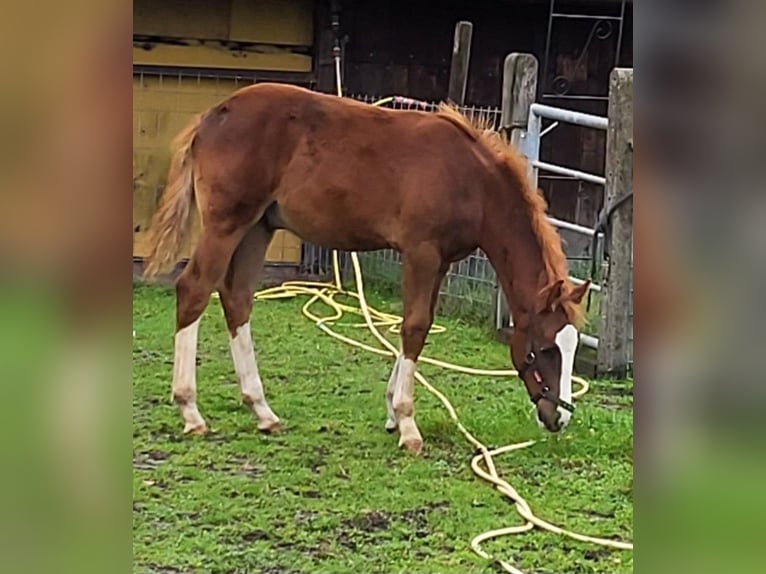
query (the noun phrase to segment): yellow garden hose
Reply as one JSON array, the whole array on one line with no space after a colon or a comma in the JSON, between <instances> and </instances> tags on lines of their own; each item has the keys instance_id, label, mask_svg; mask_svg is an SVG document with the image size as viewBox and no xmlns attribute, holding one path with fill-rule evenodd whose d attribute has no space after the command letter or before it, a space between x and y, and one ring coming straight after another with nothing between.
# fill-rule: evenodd
<instances>
[{"instance_id":1,"label":"yellow garden hose","mask_svg":"<svg viewBox=\"0 0 766 574\"><path fill-rule=\"evenodd\" d=\"M341 284L337 252L334 252L333 263L334 283L299 281L286 282L277 287L262 290L255 294L255 300L268 300L290 298L303 295L309 297L302 309L302 314L313 322L325 333L345 343L379 355L395 359L400 351L380 331L385 328L392 333L397 333L403 321L402 317L376 310L368 305L365 297L361 267L356 253L351 253L351 259L357 291L346 291ZM629 543L583 535L563 529L539 518L532 511L529 505L513 487L498 475L493 459L498 455L532 446L537 441L527 441L490 450L470 433L460 421L454 408L444 394L429 383L420 373L416 372L415 376L418 382L442 403L459 430L479 453L472 459L471 466L475 474L484 480L493 484L503 494L513 500L518 513L526 522L520 525L489 531L476 536L471 542L471 548L481 557L492 560L491 556L480 547L481 543L497 537L529 531L535 527L578 540L618 549L633 550L633 544ZM379 348L339 333L331 327L347 313L361 315L367 328L380 343ZM501 376L517 376L517 371L511 369L501 370L480 369L458 365L420 355L419 361L454 371L474 375ZM581 397L589 389L587 381L574 375L572 380L582 387L573 393L573 399ZM524 573L502 559L497 561L508 573L519 574ZM321 302L332 312L324 317L315 313L313 307ZM358 306L351 306L335 300L340 295L358 300ZM445 332L444 327L435 325L431 328L430 334ZM361 325L346 325L352 327Z\"/></svg>"},{"instance_id":2,"label":"yellow garden hose","mask_svg":"<svg viewBox=\"0 0 766 574\"><path fill-rule=\"evenodd\" d=\"M368 305L365 297L361 268L357 254L352 251L351 258L356 288L355 292L344 290L341 281L338 251L333 251L333 284L317 282L298 281L286 282L280 286L260 291L254 295L257 300L281 299L304 295L310 297L302 309L302 314L312 321L325 333L345 343L373 353L395 359L399 354L399 349L382 334L380 329L386 328L390 333L397 333L403 321L401 317L376 310ZM488 560L494 559L480 547L481 543L497 537L526 532L535 527L580 541L617 549L633 550L632 543L588 536L565 530L539 518L534 514L526 500L506 481L499 476L493 460L498 455L532 446L537 441L527 441L490 450L470 433L460 421L454 408L446 397L417 371L414 376L422 386L442 403L459 430L479 453L472 459L471 466L477 476L494 485L497 490L512 500L519 515L525 520L524 524L490 531L477 535L471 542L471 547L476 554ZM365 323L355 326L366 326L381 345L376 347L336 332L332 327L346 313L362 315ZM510 377L518 375L517 370L494 370L466 367L420 355L419 361L454 371L472 375L505 376ZM572 394L574 400L588 392L588 383L580 377L572 376L573 381L582 387ZM333 312L323 317L316 314L311 309L321 302ZM496 559L503 569L512 574L524 573L506 561ZM349 297L358 301L357 307L340 303L334 299L339 296ZM342 96L340 85L340 61L336 57L336 72L338 80L338 95ZM443 327L434 324L429 333L444 332ZM393 98L383 98L372 105L388 103Z\"/></svg>"}]
</instances>

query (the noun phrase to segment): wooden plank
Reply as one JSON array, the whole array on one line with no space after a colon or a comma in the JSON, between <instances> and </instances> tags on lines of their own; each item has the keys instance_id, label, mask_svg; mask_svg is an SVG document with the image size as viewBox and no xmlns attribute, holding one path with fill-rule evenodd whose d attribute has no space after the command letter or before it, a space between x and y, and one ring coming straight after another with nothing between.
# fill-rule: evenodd
<instances>
[{"instance_id":1,"label":"wooden plank","mask_svg":"<svg viewBox=\"0 0 766 574\"><path fill-rule=\"evenodd\" d=\"M535 100L536 95L538 72L538 61L534 55L522 53L511 53L505 58L504 66L501 117L501 127L508 132L512 145L518 148L526 131L529 111L530 107ZM501 288L497 287L496 292L496 328L501 329L508 326L511 320L509 307Z\"/></svg>"},{"instance_id":2,"label":"wooden plank","mask_svg":"<svg viewBox=\"0 0 766 574\"><path fill-rule=\"evenodd\" d=\"M165 184L170 160L170 142L188 122L193 114L201 112L233 92L243 83L228 79L178 77L171 75L163 78L148 76L134 78L133 87L134 99L133 122L133 225L134 232L133 251L134 258L147 256L146 232ZM267 260L271 262L296 264L300 262L301 240L293 234L285 231L278 231L267 253ZM199 235L199 221L196 212L193 214L191 239L182 251L183 258L190 255Z\"/></svg>"},{"instance_id":3,"label":"wooden plank","mask_svg":"<svg viewBox=\"0 0 766 574\"><path fill-rule=\"evenodd\" d=\"M155 90L150 90L137 87L134 81L133 98L133 109L143 111L167 109L177 109L178 103L178 95L177 91L165 90L167 91Z\"/></svg>"},{"instance_id":4,"label":"wooden plank","mask_svg":"<svg viewBox=\"0 0 766 574\"><path fill-rule=\"evenodd\" d=\"M279 45L311 46L313 42L313 3L309 0L233 0L231 7L231 19L229 29L229 39L235 41L252 42Z\"/></svg>"},{"instance_id":5,"label":"wooden plank","mask_svg":"<svg viewBox=\"0 0 766 574\"><path fill-rule=\"evenodd\" d=\"M138 140L153 140L159 136L159 128L158 115L160 112L153 110L134 110L134 116L137 120L137 129L134 135Z\"/></svg>"},{"instance_id":6,"label":"wooden plank","mask_svg":"<svg viewBox=\"0 0 766 574\"><path fill-rule=\"evenodd\" d=\"M292 263L296 264L300 262L300 252L301 240L297 236L290 232L285 230L276 231L267 251L266 256L266 261L272 263L276 262L285 263Z\"/></svg>"},{"instance_id":7,"label":"wooden plank","mask_svg":"<svg viewBox=\"0 0 766 574\"><path fill-rule=\"evenodd\" d=\"M400 65L394 64L390 66L391 70L391 92L395 94L408 94L409 78L409 69L407 65Z\"/></svg>"},{"instance_id":8,"label":"wooden plank","mask_svg":"<svg viewBox=\"0 0 766 574\"><path fill-rule=\"evenodd\" d=\"M307 55L284 51L277 51L273 53L245 52L235 52L219 47L203 45L182 46L163 44L153 44L151 49L147 50L139 46L133 45L133 63L143 65L214 68L225 69L250 70L266 70L296 72L311 72L312 58Z\"/></svg>"},{"instance_id":9,"label":"wooden plank","mask_svg":"<svg viewBox=\"0 0 766 574\"><path fill-rule=\"evenodd\" d=\"M629 199L618 207L610 219L611 228L610 241L610 265L609 276L602 291L601 316L601 331L599 335L598 370L600 375L620 378L626 376L629 359L629 314L631 294L630 289L633 231L633 202ZM608 113L609 125L607 132L605 205L610 206L618 199L633 191L633 160L630 142L633 136L633 69L615 68L610 75L610 85Z\"/></svg>"},{"instance_id":10,"label":"wooden plank","mask_svg":"<svg viewBox=\"0 0 766 574\"><path fill-rule=\"evenodd\" d=\"M454 103L460 105L464 105L467 85L470 57L472 34L473 26L471 22L461 21L456 24L453 43L453 47L448 89L448 99Z\"/></svg>"},{"instance_id":11,"label":"wooden plank","mask_svg":"<svg viewBox=\"0 0 766 574\"><path fill-rule=\"evenodd\" d=\"M230 1L211 2L207 0L133 0L133 34L144 36L160 36L180 38L215 39L223 40L228 38L231 15Z\"/></svg>"},{"instance_id":12,"label":"wooden plank","mask_svg":"<svg viewBox=\"0 0 766 574\"><path fill-rule=\"evenodd\" d=\"M224 40L281 45L310 46L313 41L313 3L309 0L229 0L212 2L208 0L135 0L133 9L134 19L134 35L190 39Z\"/></svg>"},{"instance_id":13,"label":"wooden plank","mask_svg":"<svg viewBox=\"0 0 766 574\"><path fill-rule=\"evenodd\" d=\"M530 108L536 97L538 74L538 61L534 55L522 53L511 53L506 58L504 65L503 88L501 111L501 127L508 133L513 146L519 149L526 134ZM538 188L536 170L529 166L528 173L534 187Z\"/></svg>"},{"instance_id":14,"label":"wooden plank","mask_svg":"<svg viewBox=\"0 0 766 574\"><path fill-rule=\"evenodd\" d=\"M331 27L331 3L326 1L316 2L315 13L315 21L314 25L316 30L314 45L314 62L316 77L316 89L321 92L328 93L333 93L335 84L335 69L332 55L333 41L333 33Z\"/></svg>"},{"instance_id":15,"label":"wooden plank","mask_svg":"<svg viewBox=\"0 0 766 574\"><path fill-rule=\"evenodd\" d=\"M136 147L133 151L133 172L134 188L150 188L154 190L163 187L166 178L170 160L170 156L168 147L152 149L141 147Z\"/></svg>"}]
</instances>

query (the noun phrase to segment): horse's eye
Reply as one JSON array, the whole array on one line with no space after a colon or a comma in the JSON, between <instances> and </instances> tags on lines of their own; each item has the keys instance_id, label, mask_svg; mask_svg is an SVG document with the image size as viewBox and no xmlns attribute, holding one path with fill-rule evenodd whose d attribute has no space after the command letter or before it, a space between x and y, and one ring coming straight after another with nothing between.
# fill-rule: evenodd
<instances>
[{"instance_id":1,"label":"horse's eye","mask_svg":"<svg viewBox=\"0 0 766 574\"><path fill-rule=\"evenodd\" d=\"M528 364L532 364L535 360L536 357L534 352L529 352L526 356L525 358L525 362Z\"/></svg>"}]
</instances>

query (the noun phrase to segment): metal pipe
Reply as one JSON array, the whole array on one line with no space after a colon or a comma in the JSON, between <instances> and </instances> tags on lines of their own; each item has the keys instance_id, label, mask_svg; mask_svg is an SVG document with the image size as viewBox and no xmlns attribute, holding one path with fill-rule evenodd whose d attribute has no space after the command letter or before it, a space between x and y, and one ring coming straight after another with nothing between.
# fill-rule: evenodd
<instances>
[{"instance_id":1,"label":"metal pipe","mask_svg":"<svg viewBox=\"0 0 766 574\"><path fill-rule=\"evenodd\" d=\"M605 186L606 181L604 177L577 170L556 165L544 162L530 158L530 164L535 167L540 169L561 175L566 175L588 182L600 185Z\"/></svg>"},{"instance_id":2,"label":"metal pipe","mask_svg":"<svg viewBox=\"0 0 766 574\"><path fill-rule=\"evenodd\" d=\"M548 219L553 225L559 228L565 229L586 235L592 237L596 232L591 228L572 223L555 218L549 216Z\"/></svg>"},{"instance_id":3,"label":"metal pipe","mask_svg":"<svg viewBox=\"0 0 766 574\"><path fill-rule=\"evenodd\" d=\"M544 94L546 90L545 78L547 77L548 73L551 43L553 25L555 9L555 0L550 0L548 19L548 23L544 56L544 59L541 76L543 79L543 83L541 91Z\"/></svg>"},{"instance_id":4,"label":"metal pipe","mask_svg":"<svg viewBox=\"0 0 766 574\"><path fill-rule=\"evenodd\" d=\"M621 16L601 16L589 14L581 14L559 13L555 13L552 15L554 18L573 19L602 20L607 20L612 21L621 20Z\"/></svg>"},{"instance_id":5,"label":"metal pipe","mask_svg":"<svg viewBox=\"0 0 766 574\"><path fill-rule=\"evenodd\" d=\"M549 106L542 104L535 103L530 106L530 116L533 115L559 121L602 130L606 130L608 126L608 119L605 117Z\"/></svg>"},{"instance_id":6,"label":"metal pipe","mask_svg":"<svg viewBox=\"0 0 766 574\"><path fill-rule=\"evenodd\" d=\"M580 333L579 336L581 344L586 347L597 350L599 345L599 338L584 333Z\"/></svg>"},{"instance_id":7,"label":"metal pipe","mask_svg":"<svg viewBox=\"0 0 766 574\"><path fill-rule=\"evenodd\" d=\"M533 188L537 190L538 184L538 171L534 166L533 162L539 159L540 146L542 126L542 118L532 113L531 109L536 104L532 104L528 117L527 128L526 132L522 132L519 151L530 160L530 180Z\"/></svg>"},{"instance_id":8,"label":"metal pipe","mask_svg":"<svg viewBox=\"0 0 766 574\"><path fill-rule=\"evenodd\" d=\"M554 122L546 128L539 134L541 138L554 129L560 124L557 120L556 122Z\"/></svg>"},{"instance_id":9,"label":"metal pipe","mask_svg":"<svg viewBox=\"0 0 766 574\"><path fill-rule=\"evenodd\" d=\"M585 333L579 333L579 342L584 346L593 349L598 349L599 342L599 338ZM508 326L512 328L514 327L512 319Z\"/></svg>"},{"instance_id":10,"label":"metal pipe","mask_svg":"<svg viewBox=\"0 0 766 574\"><path fill-rule=\"evenodd\" d=\"M540 97L543 99L556 100L556 99L563 100L576 100L599 101L608 101L608 96L588 95L580 95L558 94L544 94Z\"/></svg>"},{"instance_id":11,"label":"metal pipe","mask_svg":"<svg viewBox=\"0 0 766 574\"><path fill-rule=\"evenodd\" d=\"M578 278L570 276L569 278L572 282L576 284L581 285L585 283L585 280ZM599 292L602 290L600 285L597 284L592 282L591 285L590 289L594 291Z\"/></svg>"},{"instance_id":12,"label":"metal pipe","mask_svg":"<svg viewBox=\"0 0 766 574\"><path fill-rule=\"evenodd\" d=\"M619 67L621 51L621 44L623 35L624 21L626 6L626 0L622 0L622 4L619 18L619 29L617 42L617 46L615 52L615 61L614 66Z\"/></svg>"}]
</instances>

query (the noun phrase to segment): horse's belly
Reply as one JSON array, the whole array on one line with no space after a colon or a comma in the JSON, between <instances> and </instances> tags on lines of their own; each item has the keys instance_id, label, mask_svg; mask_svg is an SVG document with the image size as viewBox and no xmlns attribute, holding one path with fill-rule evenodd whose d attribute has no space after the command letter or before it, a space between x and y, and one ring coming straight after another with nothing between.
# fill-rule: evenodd
<instances>
[{"instance_id":1,"label":"horse's belly","mask_svg":"<svg viewBox=\"0 0 766 574\"><path fill-rule=\"evenodd\" d=\"M286 229L297 235L303 239L316 245L347 251L367 251L387 248L392 246L389 238L384 235L374 221L362 221L357 217L344 210L320 210L312 211L304 208L292 209L288 206L275 204L270 210L269 221L272 227Z\"/></svg>"}]
</instances>

